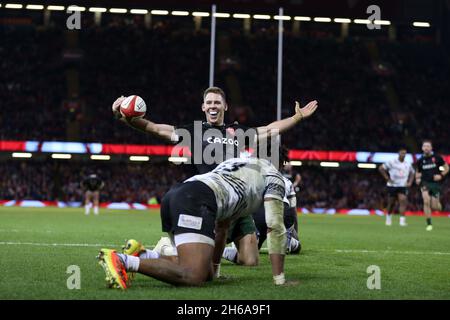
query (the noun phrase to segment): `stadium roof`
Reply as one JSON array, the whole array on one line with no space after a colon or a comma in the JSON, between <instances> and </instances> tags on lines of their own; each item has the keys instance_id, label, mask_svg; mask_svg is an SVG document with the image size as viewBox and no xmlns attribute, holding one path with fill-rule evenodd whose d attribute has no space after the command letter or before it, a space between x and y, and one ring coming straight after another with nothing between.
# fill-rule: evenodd
<instances>
[{"instance_id":1,"label":"stadium roof","mask_svg":"<svg viewBox=\"0 0 450 320\"><path fill-rule=\"evenodd\" d=\"M143 0L107 0L103 1L81 0L55 0L50 4L55 5L76 5L90 7L94 6L109 7L145 9L162 9L197 10L208 11L212 4L216 4L221 11L233 13L237 12L274 14L280 6L285 9L286 14L294 15L327 16L336 17L361 18L368 17L367 8L371 5L375 4L379 6L381 10L382 19L391 19L399 21L408 20L413 17L417 20L435 21L440 20L443 12L449 9L445 1L441 0L432 0L428 1L418 0L380 0L375 3L369 0L335 0L331 1L311 0L218 0L186 0L182 1L176 0L155 0L151 1ZM14 0L10 1L2 1L1 3L43 4L48 5L48 1L35 0L31 1Z\"/></svg>"}]
</instances>

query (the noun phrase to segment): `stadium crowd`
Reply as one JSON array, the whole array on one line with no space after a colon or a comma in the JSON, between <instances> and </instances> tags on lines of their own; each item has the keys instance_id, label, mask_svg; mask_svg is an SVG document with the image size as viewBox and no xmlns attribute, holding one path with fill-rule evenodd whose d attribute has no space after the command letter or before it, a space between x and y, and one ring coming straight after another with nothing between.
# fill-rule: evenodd
<instances>
[{"instance_id":1,"label":"stadium crowd","mask_svg":"<svg viewBox=\"0 0 450 320\"><path fill-rule=\"evenodd\" d=\"M131 21L120 17L107 20L100 26L95 26L88 18L80 31L76 50L65 48L65 32L56 26L45 29L34 27L4 27L5 40L0 43L0 106L4 112L0 116L0 140L73 140L90 142L97 141L111 143L165 143L153 137L141 135L118 123L111 116L110 105L119 95L138 94L146 100L149 108L148 117L157 122L179 125L203 118L200 108L202 91L205 87L208 76L209 35L207 30L194 31L193 27L181 26L172 19L156 23L149 30L139 21ZM294 100L299 99L303 104L312 99L319 99L320 111L312 119L301 124L283 138L290 148L383 151L395 151L398 145L428 137L435 140L436 151L449 152L447 123L450 119L450 108L445 107L449 100L449 84L450 63L444 57L444 49L435 44L414 42L391 43L383 39L351 37L343 42L332 36L294 35L286 31L285 39L284 62L283 116L292 115ZM220 36L228 37L227 46L218 41L217 85L223 86L229 94L230 110L227 121L237 121L252 126L267 124L275 119L276 75L276 29L259 28L250 35L222 29ZM80 82L80 96L66 97L66 85L67 71L73 69L78 70ZM73 123L80 125L79 131L70 131ZM235 86L229 87L230 79L234 79ZM76 108L71 108L70 101L75 101Z\"/></svg>"},{"instance_id":2,"label":"stadium crowd","mask_svg":"<svg viewBox=\"0 0 450 320\"><path fill-rule=\"evenodd\" d=\"M86 165L88 164L45 162L47 163L14 161L0 166L0 200L56 200L70 202L82 201L85 194L80 183L85 176L92 173L97 173L106 184L101 191L101 201L108 202L134 202L147 203L153 196L159 201L166 191L173 185L187 178L182 166L164 163L156 164L124 164ZM325 169L312 166L301 168L302 181L298 193L298 206L309 208L330 208L343 209L350 208L373 209L383 209L386 205L386 190L384 181L376 170L346 169ZM408 210L421 210L422 202L418 187L414 185L410 190ZM446 180L442 194L443 209L450 212L450 184Z\"/></svg>"},{"instance_id":3,"label":"stadium crowd","mask_svg":"<svg viewBox=\"0 0 450 320\"><path fill-rule=\"evenodd\" d=\"M385 181L376 170L347 169L335 170L318 169L313 167L306 167L301 171L302 179L302 186L298 195L300 205L307 208L330 208L343 209L348 208L371 209L384 209L387 204L387 194ZM420 191L417 185L414 184L409 190L408 199L409 201L407 209L413 211L421 211L423 205ZM450 211L450 186L448 181L445 181L442 191L441 199L444 211Z\"/></svg>"},{"instance_id":4,"label":"stadium crowd","mask_svg":"<svg viewBox=\"0 0 450 320\"><path fill-rule=\"evenodd\" d=\"M83 201L84 191L80 183L89 174L96 173L106 183L100 193L101 201L108 202L133 202L146 203L153 197L159 200L170 187L186 178L181 167L175 165L159 164L144 165L132 164L84 165L80 163L65 164L48 162L20 162L14 161L0 164L0 200L38 200L74 202Z\"/></svg>"},{"instance_id":5,"label":"stadium crowd","mask_svg":"<svg viewBox=\"0 0 450 320\"><path fill-rule=\"evenodd\" d=\"M0 49L0 140L72 140L89 142L159 144L164 142L153 137L139 134L113 119L110 106L119 95L138 94L148 103L148 117L154 121L178 125L205 118L200 109L201 94L207 83L209 66L209 32L205 29L194 31L193 24L179 24L175 18L154 22L151 28L145 28L143 21L137 18L109 17L99 26L85 18L74 48L68 48L65 30L55 24L45 28L34 26L3 26ZM332 35L308 33L295 36L286 29L284 56L283 117L293 114L293 100L299 99L303 104L312 99L319 99L319 112L283 136L283 142L291 149L397 151L398 145L418 146L421 139L432 138L437 153L450 153L449 134L450 109L447 105L450 100L450 63L443 48L433 43L412 41L389 42L382 38L350 37L343 41ZM20 199L82 201L83 193L79 184L84 174L96 171L105 181L105 187L101 192L101 201L147 202L150 197L160 197L171 185L184 179L183 170L177 166L164 164L138 165L111 164L93 167L82 163L63 164L54 162L14 162L0 163L0 199ZM233 29L220 28L217 52L216 84L223 87L228 94L231 107L226 117L229 122L237 121L250 126L266 124L275 119L277 29L260 27L248 35ZM299 205L308 207L337 208L383 208L385 204L384 182L377 172L354 170L325 170L308 166L302 168L303 186L299 194ZM79 73L79 96L67 97L68 81L74 69ZM417 186L411 189L409 209L416 210L422 206ZM448 180L443 192L443 205L450 211L450 190Z\"/></svg>"}]
</instances>

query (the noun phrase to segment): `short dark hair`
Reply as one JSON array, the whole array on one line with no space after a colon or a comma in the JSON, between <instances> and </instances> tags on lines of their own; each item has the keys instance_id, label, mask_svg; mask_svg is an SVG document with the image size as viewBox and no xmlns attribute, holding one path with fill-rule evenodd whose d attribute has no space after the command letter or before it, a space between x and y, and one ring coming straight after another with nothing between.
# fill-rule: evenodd
<instances>
[{"instance_id":1,"label":"short dark hair","mask_svg":"<svg viewBox=\"0 0 450 320\"><path fill-rule=\"evenodd\" d=\"M289 162L289 150L285 145L281 145L279 149L280 164L282 165L286 162Z\"/></svg>"},{"instance_id":2,"label":"short dark hair","mask_svg":"<svg viewBox=\"0 0 450 320\"><path fill-rule=\"evenodd\" d=\"M430 143L432 146L432 141L429 139L426 139L422 140L422 145L425 143Z\"/></svg>"},{"instance_id":3,"label":"short dark hair","mask_svg":"<svg viewBox=\"0 0 450 320\"><path fill-rule=\"evenodd\" d=\"M226 104L226 97L225 93L221 88L212 86L206 89L203 94L203 99L205 99L208 93L213 93L221 95L221 96Z\"/></svg>"},{"instance_id":4,"label":"short dark hair","mask_svg":"<svg viewBox=\"0 0 450 320\"><path fill-rule=\"evenodd\" d=\"M402 145L403 146L399 146L398 151L402 151L403 150L407 151L407 147Z\"/></svg>"}]
</instances>

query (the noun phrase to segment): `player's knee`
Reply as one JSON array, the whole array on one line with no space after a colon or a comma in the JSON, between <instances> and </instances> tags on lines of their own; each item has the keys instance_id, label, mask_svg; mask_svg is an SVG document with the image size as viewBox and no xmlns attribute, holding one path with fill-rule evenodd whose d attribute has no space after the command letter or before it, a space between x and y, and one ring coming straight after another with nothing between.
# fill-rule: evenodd
<instances>
[{"instance_id":1,"label":"player's knee","mask_svg":"<svg viewBox=\"0 0 450 320\"><path fill-rule=\"evenodd\" d=\"M431 204L431 209L435 211L441 211L442 207L439 201L432 201Z\"/></svg>"},{"instance_id":2,"label":"player's knee","mask_svg":"<svg viewBox=\"0 0 450 320\"><path fill-rule=\"evenodd\" d=\"M201 273L197 271L194 271L190 269L187 269L183 271L182 282L184 285L191 286L199 286L205 283L208 279L209 273L207 272Z\"/></svg>"},{"instance_id":3,"label":"player's knee","mask_svg":"<svg viewBox=\"0 0 450 320\"><path fill-rule=\"evenodd\" d=\"M259 263L259 258L258 256L250 255L251 256L246 256L242 258L240 256L238 261L240 265L245 266L251 267L253 266L257 266Z\"/></svg>"}]
</instances>

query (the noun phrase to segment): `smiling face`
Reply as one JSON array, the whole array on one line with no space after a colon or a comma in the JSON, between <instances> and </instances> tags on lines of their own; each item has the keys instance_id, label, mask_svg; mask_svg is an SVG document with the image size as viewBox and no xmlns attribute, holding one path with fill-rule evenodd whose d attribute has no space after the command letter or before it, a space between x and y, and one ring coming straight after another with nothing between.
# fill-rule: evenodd
<instances>
[{"instance_id":1,"label":"smiling face","mask_svg":"<svg viewBox=\"0 0 450 320\"><path fill-rule=\"evenodd\" d=\"M226 103L221 95L217 93L210 92L204 97L204 101L202 105L202 110L206 116L207 122L213 125L222 125L224 122L224 115L227 108Z\"/></svg>"}]
</instances>

